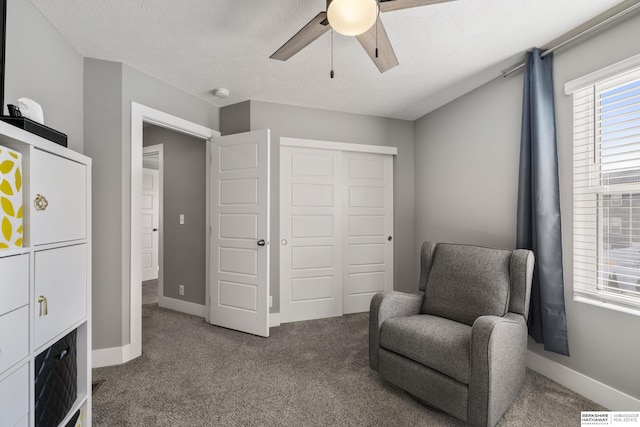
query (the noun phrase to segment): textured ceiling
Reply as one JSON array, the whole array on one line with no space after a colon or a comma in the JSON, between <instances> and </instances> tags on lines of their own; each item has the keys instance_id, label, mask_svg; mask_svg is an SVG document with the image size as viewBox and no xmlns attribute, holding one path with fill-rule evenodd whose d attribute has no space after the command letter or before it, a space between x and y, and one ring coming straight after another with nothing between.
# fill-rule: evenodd
<instances>
[{"instance_id":1,"label":"textured ceiling","mask_svg":"<svg viewBox=\"0 0 640 427\"><path fill-rule=\"evenodd\" d=\"M355 38L334 34L334 79L329 78L331 59L330 32L324 35L285 63L268 57L319 12L326 8L324 0L30 0L83 56L121 62L160 79L219 106L224 106L250 99L387 117L414 120L473 88L499 75L500 71L522 58L527 49L544 44L621 2L617 0L463 0L385 13L381 17L401 65L381 75ZM229 88L231 96L223 100L214 96L211 91L217 87Z\"/></svg>"}]
</instances>

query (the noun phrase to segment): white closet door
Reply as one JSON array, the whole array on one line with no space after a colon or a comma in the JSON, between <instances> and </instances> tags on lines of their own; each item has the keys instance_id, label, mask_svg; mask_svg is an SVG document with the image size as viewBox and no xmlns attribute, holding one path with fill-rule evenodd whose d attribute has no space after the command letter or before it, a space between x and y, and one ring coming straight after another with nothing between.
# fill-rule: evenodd
<instances>
[{"instance_id":1,"label":"white closet door","mask_svg":"<svg viewBox=\"0 0 640 427\"><path fill-rule=\"evenodd\" d=\"M328 150L281 146L280 179L280 270L281 292L281 323L337 316L342 314L342 202L340 189L342 169L340 163L341 152Z\"/></svg>"},{"instance_id":2,"label":"white closet door","mask_svg":"<svg viewBox=\"0 0 640 427\"><path fill-rule=\"evenodd\" d=\"M353 152L344 152L343 157L344 179L344 194L346 214L344 242L344 278L343 282L344 302L344 314L369 311L371 298L375 293L393 289L393 159L391 155L374 154Z\"/></svg>"}]
</instances>

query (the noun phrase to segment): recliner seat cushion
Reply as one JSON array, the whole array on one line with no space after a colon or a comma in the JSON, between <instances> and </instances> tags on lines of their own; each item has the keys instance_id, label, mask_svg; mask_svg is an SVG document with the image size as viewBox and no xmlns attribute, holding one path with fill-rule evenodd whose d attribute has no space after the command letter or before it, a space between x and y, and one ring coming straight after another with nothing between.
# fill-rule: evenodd
<instances>
[{"instance_id":1,"label":"recliner seat cushion","mask_svg":"<svg viewBox=\"0 0 640 427\"><path fill-rule=\"evenodd\" d=\"M469 384L470 370L470 348L472 328L465 324L430 315L416 315L407 317L396 317L388 319L382 324L380 335L380 347L401 355L457 380L462 383Z\"/></svg>"},{"instance_id":2,"label":"recliner seat cushion","mask_svg":"<svg viewBox=\"0 0 640 427\"><path fill-rule=\"evenodd\" d=\"M432 263L425 289L425 296L421 312L425 314L448 318L471 326L478 316L485 315L504 316L508 310L510 287L510 263L512 251L462 245L448 244L438 244L434 251Z\"/></svg>"}]
</instances>

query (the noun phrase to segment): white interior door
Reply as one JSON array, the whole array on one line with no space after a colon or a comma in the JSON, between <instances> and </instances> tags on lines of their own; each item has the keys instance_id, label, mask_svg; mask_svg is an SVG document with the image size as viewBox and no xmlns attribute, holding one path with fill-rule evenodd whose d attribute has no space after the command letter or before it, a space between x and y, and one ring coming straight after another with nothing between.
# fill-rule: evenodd
<instances>
[{"instance_id":1,"label":"white interior door","mask_svg":"<svg viewBox=\"0 0 640 427\"><path fill-rule=\"evenodd\" d=\"M342 246L340 238L342 227L342 203L340 189L341 180L340 151L281 146L280 177L280 249L281 323L342 315Z\"/></svg>"},{"instance_id":2,"label":"white interior door","mask_svg":"<svg viewBox=\"0 0 640 427\"><path fill-rule=\"evenodd\" d=\"M344 298L344 314L369 311L372 296L377 292L393 290L393 159L391 155L350 152L344 152L343 157L344 176L345 182L344 193L346 213L344 247L344 276L343 286Z\"/></svg>"},{"instance_id":3,"label":"white interior door","mask_svg":"<svg viewBox=\"0 0 640 427\"><path fill-rule=\"evenodd\" d=\"M158 251L159 239L158 235L159 221L159 170L143 168L142 185L142 195L141 202L142 208L141 231L141 253L142 281L158 279Z\"/></svg>"},{"instance_id":4,"label":"white interior door","mask_svg":"<svg viewBox=\"0 0 640 427\"><path fill-rule=\"evenodd\" d=\"M221 326L265 337L269 336L268 318L269 314L268 296L269 292L269 169L269 155L270 149L269 130L264 130L213 138L212 144L211 191L211 244L210 323Z\"/></svg>"}]
</instances>

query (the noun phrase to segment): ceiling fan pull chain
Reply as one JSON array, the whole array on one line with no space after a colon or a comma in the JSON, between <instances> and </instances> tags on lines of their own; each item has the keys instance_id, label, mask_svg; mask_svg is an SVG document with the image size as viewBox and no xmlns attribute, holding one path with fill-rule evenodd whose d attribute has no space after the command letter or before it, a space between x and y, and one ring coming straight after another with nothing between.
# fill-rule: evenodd
<instances>
[{"instance_id":1,"label":"ceiling fan pull chain","mask_svg":"<svg viewBox=\"0 0 640 427\"><path fill-rule=\"evenodd\" d=\"M377 1L378 5L378 12L375 23L375 35L376 41L375 54L375 58L379 58L378 45L378 31L380 16L380 2L379 0Z\"/></svg>"},{"instance_id":2,"label":"ceiling fan pull chain","mask_svg":"<svg viewBox=\"0 0 640 427\"><path fill-rule=\"evenodd\" d=\"M334 64L333 66L334 58L334 54L333 49L334 45L333 38L334 31L332 29L331 31L331 63L330 78L333 79L334 77Z\"/></svg>"},{"instance_id":3,"label":"ceiling fan pull chain","mask_svg":"<svg viewBox=\"0 0 640 427\"><path fill-rule=\"evenodd\" d=\"M375 29L376 44L375 51L375 57L377 58L379 57L378 52L378 24L379 16L378 16L375 23L376 28Z\"/></svg>"}]
</instances>

